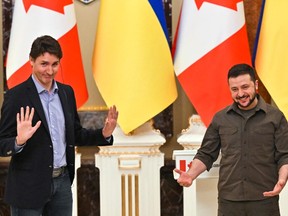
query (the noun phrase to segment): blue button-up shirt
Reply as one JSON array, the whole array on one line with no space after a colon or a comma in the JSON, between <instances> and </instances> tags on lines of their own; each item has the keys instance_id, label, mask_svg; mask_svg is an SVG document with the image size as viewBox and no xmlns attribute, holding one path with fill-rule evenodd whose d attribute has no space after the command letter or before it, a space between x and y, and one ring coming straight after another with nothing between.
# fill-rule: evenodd
<instances>
[{"instance_id":1,"label":"blue button-up shirt","mask_svg":"<svg viewBox=\"0 0 288 216\"><path fill-rule=\"evenodd\" d=\"M54 169L62 166L66 166L66 147L65 126L65 120L63 111L61 103L58 92L58 87L55 81L53 83L52 90L49 92L37 81L32 74L32 78L35 84L45 113L46 119L48 125L51 138L53 145L54 165Z\"/></svg>"}]
</instances>

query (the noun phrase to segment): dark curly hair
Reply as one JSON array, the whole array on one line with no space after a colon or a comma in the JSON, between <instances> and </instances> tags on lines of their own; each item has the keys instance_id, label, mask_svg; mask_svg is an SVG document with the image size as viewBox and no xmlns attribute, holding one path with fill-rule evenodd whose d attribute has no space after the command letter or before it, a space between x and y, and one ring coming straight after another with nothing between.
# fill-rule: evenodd
<instances>
[{"instance_id":1,"label":"dark curly hair","mask_svg":"<svg viewBox=\"0 0 288 216\"><path fill-rule=\"evenodd\" d=\"M35 59L41 55L42 55L47 52L50 54L52 54L59 58L59 60L61 59L63 55L61 47L58 41L52 37L48 35L46 35L36 38L32 44L30 52L30 54L29 54L31 58Z\"/></svg>"},{"instance_id":2,"label":"dark curly hair","mask_svg":"<svg viewBox=\"0 0 288 216\"><path fill-rule=\"evenodd\" d=\"M237 64L232 67L231 68L228 73L228 79L230 78L234 78L239 76L240 75L249 74L251 78L251 79L254 83L256 80L256 73L255 69L251 66L247 64Z\"/></svg>"}]
</instances>

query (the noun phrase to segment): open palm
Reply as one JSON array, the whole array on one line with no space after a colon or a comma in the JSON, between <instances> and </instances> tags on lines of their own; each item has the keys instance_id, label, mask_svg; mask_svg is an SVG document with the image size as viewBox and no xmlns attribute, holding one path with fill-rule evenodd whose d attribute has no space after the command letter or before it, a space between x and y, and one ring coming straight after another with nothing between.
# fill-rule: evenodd
<instances>
[{"instance_id":1,"label":"open palm","mask_svg":"<svg viewBox=\"0 0 288 216\"><path fill-rule=\"evenodd\" d=\"M32 121L34 114L34 108L32 108L30 109L27 105L25 112L23 107L20 108L20 113L17 113L16 119L17 121L17 135L16 139L17 145L22 145L27 142L26 141L32 137L36 130L40 127L41 121L38 121L35 126L32 126Z\"/></svg>"}]
</instances>

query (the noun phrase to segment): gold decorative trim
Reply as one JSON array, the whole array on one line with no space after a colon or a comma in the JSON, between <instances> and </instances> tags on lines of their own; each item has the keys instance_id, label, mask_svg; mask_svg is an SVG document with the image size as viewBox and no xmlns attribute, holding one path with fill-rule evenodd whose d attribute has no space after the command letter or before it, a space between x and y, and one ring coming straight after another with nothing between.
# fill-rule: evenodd
<instances>
[{"instance_id":1,"label":"gold decorative trim","mask_svg":"<svg viewBox=\"0 0 288 216\"><path fill-rule=\"evenodd\" d=\"M133 216L133 210L134 210L135 216L139 216L139 176L130 174L126 175L126 177L123 173L121 176L121 188L122 208L122 216L126 216L126 213L128 213L128 216ZM133 204L133 193L134 195L134 201L136 201ZM134 183L133 181L134 178ZM126 187L127 184L127 189ZM133 192L134 189L134 194Z\"/></svg>"},{"instance_id":2,"label":"gold decorative trim","mask_svg":"<svg viewBox=\"0 0 288 216\"><path fill-rule=\"evenodd\" d=\"M77 110L80 111L106 111L110 109L106 106L84 106L82 107L81 107Z\"/></svg>"},{"instance_id":3,"label":"gold decorative trim","mask_svg":"<svg viewBox=\"0 0 288 216\"><path fill-rule=\"evenodd\" d=\"M136 155L143 155L158 156L162 156L163 154L159 149L162 145L163 144L156 145L156 144L152 146L145 146L145 148L142 147L144 146L127 146L99 146L100 151L97 154L97 155L102 156L109 156L126 155L131 155L129 154Z\"/></svg>"},{"instance_id":4,"label":"gold decorative trim","mask_svg":"<svg viewBox=\"0 0 288 216\"><path fill-rule=\"evenodd\" d=\"M139 176L137 175L135 175L135 216L139 216Z\"/></svg>"},{"instance_id":5,"label":"gold decorative trim","mask_svg":"<svg viewBox=\"0 0 288 216\"><path fill-rule=\"evenodd\" d=\"M182 150L190 150L199 149L201 145L201 143L199 144L189 144L191 143L187 144L182 143L181 145L182 145L184 149Z\"/></svg>"},{"instance_id":6,"label":"gold decorative trim","mask_svg":"<svg viewBox=\"0 0 288 216\"><path fill-rule=\"evenodd\" d=\"M96 152L97 155L102 156L115 156L125 154L140 155L156 156L161 156L164 154L160 152L154 153L156 152L152 153L147 151L148 152L142 152L138 151L140 152L117 152L103 153L99 153L97 154Z\"/></svg>"},{"instance_id":7,"label":"gold decorative trim","mask_svg":"<svg viewBox=\"0 0 288 216\"><path fill-rule=\"evenodd\" d=\"M132 174L128 175L128 205L129 203L128 208L128 215L131 216L132 216L133 210L133 205L132 190L132 175L130 175Z\"/></svg>"},{"instance_id":8,"label":"gold decorative trim","mask_svg":"<svg viewBox=\"0 0 288 216\"><path fill-rule=\"evenodd\" d=\"M141 156L137 155L133 156L127 155L120 155L118 159L118 165L119 169L124 170L128 170L141 169Z\"/></svg>"},{"instance_id":9,"label":"gold decorative trim","mask_svg":"<svg viewBox=\"0 0 288 216\"><path fill-rule=\"evenodd\" d=\"M124 191L126 191L125 180L125 176L123 173L121 176L121 191L122 207L122 216L126 216L126 201L125 196L126 192Z\"/></svg>"},{"instance_id":10,"label":"gold decorative trim","mask_svg":"<svg viewBox=\"0 0 288 216\"><path fill-rule=\"evenodd\" d=\"M190 127L197 126L203 126L205 127L204 123L202 121L200 116L196 114L192 114L194 115L190 116L188 120L189 124L188 128L184 129L182 129L181 134L186 133L192 128Z\"/></svg>"}]
</instances>

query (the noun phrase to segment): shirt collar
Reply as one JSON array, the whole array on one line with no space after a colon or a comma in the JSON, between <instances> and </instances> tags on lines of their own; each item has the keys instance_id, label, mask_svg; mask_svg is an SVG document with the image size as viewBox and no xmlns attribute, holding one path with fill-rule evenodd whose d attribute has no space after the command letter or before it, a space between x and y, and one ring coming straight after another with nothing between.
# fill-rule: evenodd
<instances>
[{"instance_id":1,"label":"shirt collar","mask_svg":"<svg viewBox=\"0 0 288 216\"><path fill-rule=\"evenodd\" d=\"M38 94L42 93L43 92L47 90L36 80L36 79L32 73L32 79L36 87ZM53 81L52 88L52 92L54 93L58 92L58 88L57 81L56 83L54 79Z\"/></svg>"},{"instance_id":2,"label":"shirt collar","mask_svg":"<svg viewBox=\"0 0 288 216\"><path fill-rule=\"evenodd\" d=\"M256 96L258 100L258 102L255 108L255 111L263 110L266 114L267 112L267 108L266 103L262 97L258 94ZM238 105L235 102L229 106L227 110L227 113L231 111L232 110L236 112L240 110L239 109Z\"/></svg>"}]
</instances>

